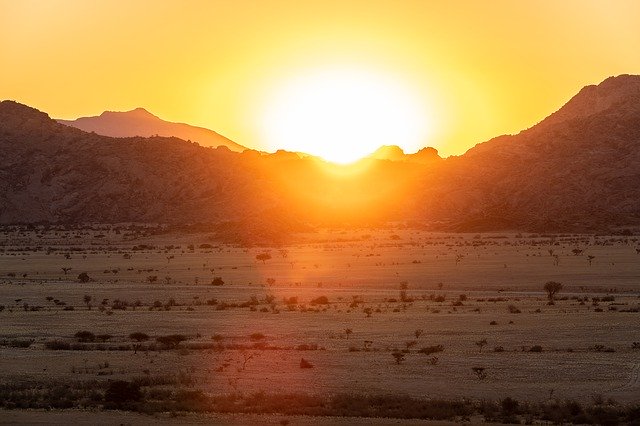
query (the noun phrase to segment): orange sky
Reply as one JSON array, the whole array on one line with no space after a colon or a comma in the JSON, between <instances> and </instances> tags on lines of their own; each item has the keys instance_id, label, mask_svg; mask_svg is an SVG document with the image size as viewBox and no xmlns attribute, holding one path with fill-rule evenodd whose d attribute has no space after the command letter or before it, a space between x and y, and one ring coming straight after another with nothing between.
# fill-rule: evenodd
<instances>
[{"instance_id":1,"label":"orange sky","mask_svg":"<svg viewBox=\"0 0 640 426\"><path fill-rule=\"evenodd\" d=\"M142 106L165 119L208 127L246 146L269 150L257 124L273 90L300 73L328 66L353 66L380 71L400 81L430 106L432 130L424 144L438 148L442 155L460 154L476 143L504 133L513 133L536 123L563 104L582 87L622 73L640 74L640 1L466 1L232 0L228 1L44 0L0 0L0 99L14 99L48 112L52 117L61 118L96 115L105 110L127 110Z\"/></svg>"}]
</instances>

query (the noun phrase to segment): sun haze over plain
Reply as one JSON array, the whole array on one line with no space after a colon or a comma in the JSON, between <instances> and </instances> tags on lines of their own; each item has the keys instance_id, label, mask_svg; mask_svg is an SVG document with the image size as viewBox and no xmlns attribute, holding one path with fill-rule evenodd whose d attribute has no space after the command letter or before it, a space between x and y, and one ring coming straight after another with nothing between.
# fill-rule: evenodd
<instances>
[{"instance_id":1,"label":"sun haze over plain","mask_svg":"<svg viewBox=\"0 0 640 426\"><path fill-rule=\"evenodd\" d=\"M19 1L0 0L0 50L4 53L0 97L35 106L59 119L95 115L105 110L128 110L141 106L163 118L210 128L245 146L262 150L283 149L305 151L339 162L350 162L382 145L397 144L408 152L433 145L443 156L461 154L476 143L535 124L567 101L581 87L621 73L640 73L639 1L538 1L534 2L414 1L243 1L83 1L79 0Z\"/></svg>"}]
</instances>

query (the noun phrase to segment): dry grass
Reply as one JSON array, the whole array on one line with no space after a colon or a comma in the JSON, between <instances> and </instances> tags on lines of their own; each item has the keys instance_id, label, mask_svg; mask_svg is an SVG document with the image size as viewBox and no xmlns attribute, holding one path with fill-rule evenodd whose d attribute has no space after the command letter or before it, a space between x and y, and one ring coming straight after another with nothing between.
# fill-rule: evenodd
<instances>
[{"instance_id":1,"label":"dry grass","mask_svg":"<svg viewBox=\"0 0 640 426\"><path fill-rule=\"evenodd\" d=\"M639 256L635 237L474 235L436 234L403 229L326 232L306 235L290 247L250 248L216 244L207 234L154 234L138 228L102 229L5 230L0 251L0 317L4 323L0 343L3 383L98 380L100 390L113 380L137 381L146 393L168 390L172 396L180 388L205 395L306 394L310 388L323 401L331 401L330 395L352 395L361 404L366 395L400 394L414 405L433 398L450 404L463 399L497 401L509 397L531 406L557 404L573 399L586 410L595 398L622 404L633 403L640 390L637 341ZM550 280L564 283L552 306L541 286ZM572 254L576 247L595 257L590 267L586 257ZM90 396L76 395L59 401L92 401ZM314 368L300 369L301 350ZM487 377L481 380L471 368L484 367ZM268 250L272 255L264 263L255 256ZM150 339L138 341L129 335L145 332ZM397 350L405 356L399 365L391 354ZM91 278L85 283L77 279L83 271ZM216 276L224 280L224 285L210 285ZM482 348L475 343L487 339Z\"/></svg>"}]
</instances>

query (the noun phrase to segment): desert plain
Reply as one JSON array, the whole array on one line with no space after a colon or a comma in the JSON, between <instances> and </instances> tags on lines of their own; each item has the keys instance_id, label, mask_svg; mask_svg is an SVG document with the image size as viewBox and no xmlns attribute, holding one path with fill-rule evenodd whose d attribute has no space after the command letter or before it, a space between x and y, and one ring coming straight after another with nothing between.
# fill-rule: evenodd
<instances>
[{"instance_id":1,"label":"desert plain","mask_svg":"<svg viewBox=\"0 0 640 426\"><path fill-rule=\"evenodd\" d=\"M640 359L639 310L640 244L634 235L495 233L437 233L399 226L380 229L325 229L298 235L287 244L270 247L219 242L207 231L186 233L151 225L89 225L81 227L7 226L2 231L0 254L0 316L3 325L0 340L0 379L4 408L63 409L129 408L145 400L142 412L176 412L185 410L206 411L252 413L317 414L280 407L323 405L313 399L331 398L337 415L377 415L357 407L362 398L380 397L454 401L464 404L496 404L496 418L485 415L483 420L505 421L504 399L520 404L552 404L570 400L586 406L626 406L638 403ZM108 397L113 382L135 384L131 400ZM223 409L200 409L205 397L240 398ZM551 299L543 287L550 280L563 285ZM434 417L449 420L473 420L473 413ZM420 417L403 410L402 418Z\"/></svg>"}]
</instances>

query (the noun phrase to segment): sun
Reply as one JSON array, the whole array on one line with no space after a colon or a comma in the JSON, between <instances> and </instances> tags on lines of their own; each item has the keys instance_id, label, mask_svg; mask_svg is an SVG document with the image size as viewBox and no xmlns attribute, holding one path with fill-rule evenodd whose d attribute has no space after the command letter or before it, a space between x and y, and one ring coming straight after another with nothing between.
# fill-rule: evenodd
<instances>
[{"instance_id":1,"label":"sun","mask_svg":"<svg viewBox=\"0 0 640 426\"><path fill-rule=\"evenodd\" d=\"M344 164L353 162L371 153L383 145L397 145L410 153L425 145L430 128L429 114L423 101L398 79L388 75L358 68L332 67L303 73L279 86L268 99L263 112L261 133L270 148L307 153L318 156L332 162Z\"/></svg>"}]
</instances>

